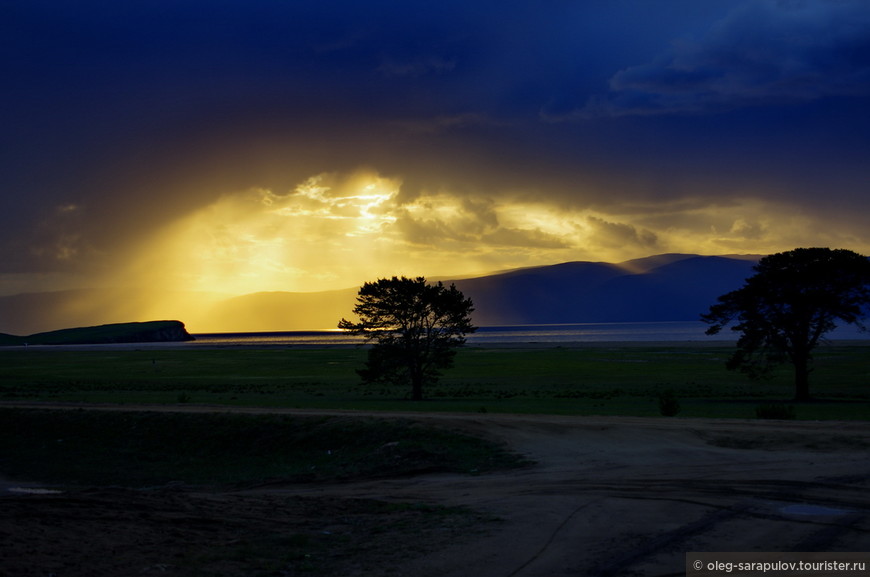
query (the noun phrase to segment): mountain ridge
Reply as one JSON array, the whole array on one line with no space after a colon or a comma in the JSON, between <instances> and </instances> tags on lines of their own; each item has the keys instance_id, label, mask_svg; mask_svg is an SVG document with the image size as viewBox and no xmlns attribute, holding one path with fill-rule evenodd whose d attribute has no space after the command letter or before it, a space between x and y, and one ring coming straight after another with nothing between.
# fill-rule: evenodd
<instances>
[{"instance_id":1,"label":"mountain ridge","mask_svg":"<svg viewBox=\"0 0 870 577\"><path fill-rule=\"evenodd\" d=\"M598 322L651 322L696 320L720 295L740 287L745 279L751 275L756 259L695 255L657 255L658 260L640 259L617 264L579 261L455 282L456 286L475 302L475 322L481 325L506 324L542 324Z\"/></svg>"},{"instance_id":2,"label":"mountain ridge","mask_svg":"<svg viewBox=\"0 0 870 577\"><path fill-rule=\"evenodd\" d=\"M722 294L740 288L760 256L752 255L711 256L670 253L616 263L577 261L517 269L476 277L441 281L447 284L453 284L475 303L474 322L480 326L573 323L695 321ZM31 334L72 326L83 326L140 320L145 313L151 318L182 318L191 332L253 332L333 329L342 317L351 317L358 286L330 291L314 292L266 291L207 301L201 293L175 292L174 307L160 308L143 296L120 292L114 296L106 289L29 293L0 297L0 333Z\"/></svg>"}]
</instances>

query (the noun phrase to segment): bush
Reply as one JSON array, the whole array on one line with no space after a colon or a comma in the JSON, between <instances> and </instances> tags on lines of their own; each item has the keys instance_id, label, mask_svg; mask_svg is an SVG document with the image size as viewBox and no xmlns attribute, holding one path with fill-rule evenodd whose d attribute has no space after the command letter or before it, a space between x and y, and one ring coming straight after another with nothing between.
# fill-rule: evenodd
<instances>
[{"instance_id":1,"label":"bush","mask_svg":"<svg viewBox=\"0 0 870 577\"><path fill-rule=\"evenodd\" d=\"M680 404L673 391L669 390L659 392L659 406L660 414L664 416L676 416L681 410Z\"/></svg>"},{"instance_id":2,"label":"bush","mask_svg":"<svg viewBox=\"0 0 870 577\"><path fill-rule=\"evenodd\" d=\"M794 406L774 403L769 404L764 404L756 407L756 417L760 419L769 419L792 420L796 419L796 414Z\"/></svg>"}]
</instances>

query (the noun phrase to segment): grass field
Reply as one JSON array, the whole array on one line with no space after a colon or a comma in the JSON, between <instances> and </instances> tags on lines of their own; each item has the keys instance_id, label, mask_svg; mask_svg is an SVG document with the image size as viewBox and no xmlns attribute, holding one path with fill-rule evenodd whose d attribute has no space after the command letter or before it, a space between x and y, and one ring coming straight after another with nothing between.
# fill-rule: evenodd
<instances>
[{"instance_id":1,"label":"grass field","mask_svg":"<svg viewBox=\"0 0 870 577\"><path fill-rule=\"evenodd\" d=\"M129 350L68 350L36 349L0 350L0 399L116 403L186 403L252 406L371 410L399 410L659 416L659 396L667 391L679 401L679 417L755 418L758 405L772 403L791 403L799 419L866 419L870 413L870 346L855 344L826 347L818 351L810 385L815 402L792 404L793 389L788 366L775 372L772 379L758 382L723 368L731 347L679 345L669 346L654 345L530 348L468 347L459 353L455 367L445 373L440 383L426 391L426 401L412 403L405 388L363 385L354 371L364 363L366 351L354 348L307 349Z\"/></svg>"},{"instance_id":2,"label":"grass field","mask_svg":"<svg viewBox=\"0 0 870 577\"><path fill-rule=\"evenodd\" d=\"M527 465L529 461L498 443L406 419L382 419L358 416L241 415L216 412L192 414L131 411L33 409L0 407L0 496L4 498L0 519L0 566L2 575L39 575L102 576L156 572L190 576L235 576L383 574L380 569L486 531L500 523L498 517L463 507L378 497L283 493L280 488L302 483L319 488L348 481L397 478L424 473L447 472L475 475ZM3 483L32 486L48 494L6 493Z\"/></svg>"},{"instance_id":3,"label":"grass field","mask_svg":"<svg viewBox=\"0 0 870 577\"><path fill-rule=\"evenodd\" d=\"M525 461L492 442L399 419L387 420L355 417L267 415L195 414L143 412L68 411L0 408L0 461L5 476L68 485L158 486L173 483L214 485L260 483L275 479L296 482L325 482L373 477L406 475L434 471L477 473L521 465Z\"/></svg>"}]
</instances>

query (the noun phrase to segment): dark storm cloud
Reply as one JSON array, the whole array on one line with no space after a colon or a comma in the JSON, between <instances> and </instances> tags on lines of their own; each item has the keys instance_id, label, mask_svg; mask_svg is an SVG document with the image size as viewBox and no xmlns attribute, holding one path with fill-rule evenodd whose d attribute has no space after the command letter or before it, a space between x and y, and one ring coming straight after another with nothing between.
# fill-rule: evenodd
<instances>
[{"instance_id":1,"label":"dark storm cloud","mask_svg":"<svg viewBox=\"0 0 870 577\"><path fill-rule=\"evenodd\" d=\"M617 72L610 80L610 91L606 96L592 96L584 107L573 114L577 117L670 114L716 112L744 106L809 101L829 96L870 95L870 4L860 0L756 0L740 6L698 39L686 38L675 41L670 49L651 62L630 67Z\"/></svg>"}]
</instances>

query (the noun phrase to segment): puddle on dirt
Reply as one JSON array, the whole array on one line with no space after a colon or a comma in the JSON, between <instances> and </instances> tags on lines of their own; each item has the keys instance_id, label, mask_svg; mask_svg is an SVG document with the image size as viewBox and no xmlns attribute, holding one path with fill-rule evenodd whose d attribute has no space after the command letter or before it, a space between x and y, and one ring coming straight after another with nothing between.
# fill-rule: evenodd
<instances>
[{"instance_id":1,"label":"puddle on dirt","mask_svg":"<svg viewBox=\"0 0 870 577\"><path fill-rule=\"evenodd\" d=\"M802 504L794 504L779 508L779 512L790 515L811 516L837 516L849 514L852 511L816 505Z\"/></svg>"},{"instance_id":2,"label":"puddle on dirt","mask_svg":"<svg viewBox=\"0 0 870 577\"><path fill-rule=\"evenodd\" d=\"M54 494L60 494L64 491L57 490L37 488L21 487L11 487L6 490L9 492L21 494L47 495Z\"/></svg>"}]
</instances>

